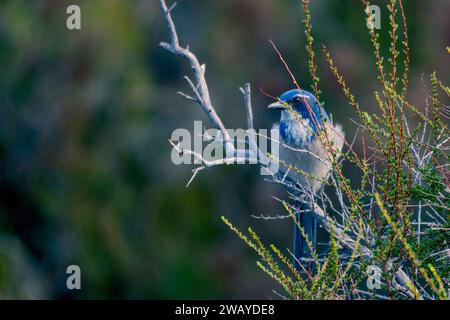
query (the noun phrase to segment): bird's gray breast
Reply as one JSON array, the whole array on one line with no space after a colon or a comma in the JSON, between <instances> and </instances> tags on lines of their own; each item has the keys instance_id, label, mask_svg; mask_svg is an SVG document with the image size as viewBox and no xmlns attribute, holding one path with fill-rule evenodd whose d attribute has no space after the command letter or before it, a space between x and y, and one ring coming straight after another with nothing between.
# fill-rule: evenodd
<instances>
[{"instance_id":1,"label":"bird's gray breast","mask_svg":"<svg viewBox=\"0 0 450 320\"><path fill-rule=\"evenodd\" d=\"M326 179L331 168L327 153L320 139L316 137L312 137L311 132L304 124L296 123L293 121L282 121L279 126L281 143L279 153L282 171L287 172L287 176L301 186L310 190L317 191L320 187L324 179ZM342 148L342 143L338 143L339 152ZM330 134L331 139L335 140L335 134ZM330 131L333 132L334 128L333 126Z\"/></svg>"}]
</instances>

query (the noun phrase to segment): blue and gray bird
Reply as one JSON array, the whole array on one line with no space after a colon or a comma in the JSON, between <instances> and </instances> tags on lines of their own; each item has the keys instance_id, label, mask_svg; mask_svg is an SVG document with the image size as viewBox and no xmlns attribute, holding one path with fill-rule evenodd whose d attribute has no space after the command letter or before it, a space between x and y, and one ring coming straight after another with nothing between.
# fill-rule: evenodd
<instances>
[{"instance_id":1,"label":"blue and gray bird","mask_svg":"<svg viewBox=\"0 0 450 320\"><path fill-rule=\"evenodd\" d=\"M333 142L333 149L339 153L343 149L344 139L344 134L341 126L333 124L324 110L320 105L315 96L308 91L295 89L286 92L280 96L279 101L270 104L268 108L281 110L281 116L279 124L280 143L279 158L282 163L292 166L300 170L293 170L285 169L282 173L283 177L287 178L297 186L295 195L296 199L306 198L304 193L315 194L319 191L323 181L328 178L331 168L331 163L326 148L318 135L322 134L325 129L329 140ZM310 206L305 205L304 201L296 200L294 205L296 212L296 218L305 231L315 248L317 240L317 223ZM311 253L297 226L294 228L294 256L298 261L310 258Z\"/></svg>"}]
</instances>

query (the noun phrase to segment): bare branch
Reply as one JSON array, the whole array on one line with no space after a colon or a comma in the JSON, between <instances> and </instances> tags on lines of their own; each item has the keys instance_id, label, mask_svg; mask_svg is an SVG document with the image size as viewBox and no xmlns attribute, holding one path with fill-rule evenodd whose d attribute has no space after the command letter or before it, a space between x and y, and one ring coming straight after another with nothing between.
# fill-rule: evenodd
<instances>
[{"instance_id":1,"label":"bare branch","mask_svg":"<svg viewBox=\"0 0 450 320\"><path fill-rule=\"evenodd\" d=\"M203 110L208 116L213 126L221 131L225 141L225 145L227 152L233 152L234 148L233 144L220 118L213 107L211 101L209 91L205 77L205 66L200 64L195 54L190 51L188 47L184 48L180 46L177 32L171 14L171 10L175 7L173 6L169 9L166 4L165 0L160 0L160 5L162 9L170 35L171 43L161 42L160 46L176 55L180 56L188 60L191 66L191 68L194 74L197 85L195 86L190 82L192 88L196 95Z\"/></svg>"},{"instance_id":2,"label":"bare branch","mask_svg":"<svg viewBox=\"0 0 450 320\"><path fill-rule=\"evenodd\" d=\"M251 97L251 88L249 83L245 83L244 88L241 87L240 90L244 97L245 106L247 115L247 128L250 129L254 129L253 118L252 108Z\"/></svg>"}]
</instances>

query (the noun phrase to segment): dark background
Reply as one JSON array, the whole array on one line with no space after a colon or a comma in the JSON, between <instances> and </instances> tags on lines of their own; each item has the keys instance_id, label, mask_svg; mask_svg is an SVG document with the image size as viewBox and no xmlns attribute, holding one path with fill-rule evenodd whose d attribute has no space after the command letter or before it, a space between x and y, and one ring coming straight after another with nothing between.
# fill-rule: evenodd
<instances>
[{"instance_id":1,"label":"dark background","mask_svg":"<svg viewBox=\"0 0 450 320\"><path fill-rule=\"evenodd\" d=\"M254 253L223 225L219 216L224 215L241 228L252 225L266 241L283 249L291 246L290 222L263 222L251 218L252 214L283 215L282 207L270 196L284 194L278 187L263 181L256 166L229 166L202 173L187 190L191 166L175 166L171 161L170 135L175 128L193 129L193 120L208 121L198 106L176 95L177 90L189 91L182 77L191 72L185 62L158 47L158 43L169 39L157 0L91 0L87 1L0 0L0 298L277 298L272 290L283 291L256 267ZM249 81L252 85L256 128L270 128L279 115L264 109L270 100L256 90L257 85L275 96L292 87L289 77L269 43L269 37L277 44L303 87L310 88L301 3L296 0L235 0L195 1L181 0L173 13L182 44L189 46L207 66L206 74L214 105L228 128L244 128L246 123L242 99L238 87ZM364 110L376 110L372 92L377 88L375 65L361 2L354 0L312 1L313 31L316 49L322 42L326 44ZM445 0L404 1L409 22L412 66L409 99L423 109L423 89L420 76L436 70L443 80L449 80L449 59L445 49L450 40L450 2ZM348 120L355 117L319 52L317 57L325 107L344 127L348 137L353 137L355 126ZM68 31L66 27L66 7L78 3L82 11L82 31ZM80 265L82 272L82 291L66 290L66 267L71 264ZM382 4L382 51L388 52L388 11ZM355 176L349 167L348 176Z\"/></svg>"}]
</instances>

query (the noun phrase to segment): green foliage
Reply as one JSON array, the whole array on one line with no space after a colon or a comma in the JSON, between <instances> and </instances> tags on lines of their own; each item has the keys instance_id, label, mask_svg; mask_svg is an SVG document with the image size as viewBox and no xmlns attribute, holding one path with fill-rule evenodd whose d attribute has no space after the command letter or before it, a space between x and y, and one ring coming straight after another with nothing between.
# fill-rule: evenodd
<instances>
[{"instance_id":1,"label":"green foliage","mask_svg":"<svg viewBox=\"0 0 450 320\"><path fill-rule=\"evenodd\" d=\"M302 261L303 272L297 275L288 261L283 261L296 276L292 279L280 271L273 259L263 255L266 265L258 264L265 272L278 281L292 298L311 299L383 298L392 299L447 299L447 292L450 280L449 268L450 262L450 200L448 178L448 143L449 130L444 119L446 103L441 101L441 91L449 98L449 89L437 77L435 72L430 76L431 94L425 96L426 113L407 101L410 55L406 17L402 1L390 0L387 5L389 16L389 34L390 44L387 59L382 53L380 44L381 34L374 29L369 30L380 90L373 93L379 109L376 113L364 111L338 69L327 48L322 47L331 72L336 79L350 106L356 111L360 128L372 140L370 148L363 144L363 156L351 150L339 155L329 144L325 130L319 137L324 146L328 145L333 166L330 185L339 197L340 213L328 197L318 196L309 200L319 207L331 207L322 223L329 233L329 241L326 254L313 247L289 206L283 202L285 208L301 232L312 252L314 268L310 268ZM312 32L310 5L309 0L302 0L305 17L304 22L312 87L318 98L320 93ZM379 293L363 291L366 268L371 265L379 266L382 271L382 287ZM340 156L360 171L361 181L359 189L345 176L337 160ZM258 252L265 252L259 238L256 245L250 244L238 230L225 220L228 226ZM410 116L420 119L421 123L411 124ZM400 56L403 61L403 73L397 66ZM351 249L351 254L340 253L340 248ZM294 290L296 284L301 286L300 294ZM295 164L284 164L295 171ZM364 1L365 9L370 5L369 1ZM343 223L338 219L339 215L345 218ZM403 31L402 35L397 34L401 26ZM367 154L370 149L371 154L369 162ZM278 257L284 256L277 250ZM338 224L339 232L334 231Z\"/></svg>"}]
</instances>

